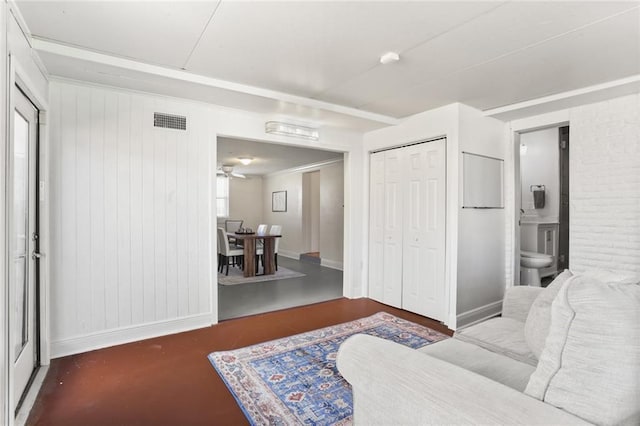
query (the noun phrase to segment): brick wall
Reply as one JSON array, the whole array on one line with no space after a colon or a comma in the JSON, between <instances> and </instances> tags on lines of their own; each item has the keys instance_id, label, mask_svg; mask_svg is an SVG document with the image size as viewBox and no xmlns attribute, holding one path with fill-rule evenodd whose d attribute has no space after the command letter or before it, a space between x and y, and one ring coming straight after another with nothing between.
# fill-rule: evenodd
<instances>
[{"instance_id":1,"label":"brick wall","mask_svg":"<svg viewBox=\"0 0 640 426\"><path fill-rule=\"evenodd\" d=\"M640 95L633 95L571 109L570 114L570 215L570 257L571 269L578 271L596 268L611 269L629 272L640 272Z\"/></svg>"}]
</instances>

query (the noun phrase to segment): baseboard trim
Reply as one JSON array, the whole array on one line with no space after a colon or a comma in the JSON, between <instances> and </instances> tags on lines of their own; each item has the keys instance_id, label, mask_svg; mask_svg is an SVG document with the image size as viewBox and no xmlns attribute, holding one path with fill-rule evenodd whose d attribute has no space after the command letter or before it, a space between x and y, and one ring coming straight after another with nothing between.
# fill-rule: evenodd
<instances>
[{"instance_id":1,"label":"baseboard trim","mask_svg":"<svg viewBox=\"0 0 640 426\"><path fill-rule=\"evenodd\" d=\"M288 258L299 260L300 253L279 249L278 256L282 256Z\"/></svg>"},{"instance_id":2,"label":"baseboard trim","mask_svg":"<svg viewBox=\"0 0 640 426\"><path fill-rule=\"evenodd\" d=\"M113 346L142 340L177 333L210 326L211 324L211 313L207 313L169 320L155 322L103 331L51 342L51 358L57 358L65 356Z\"/></svg>"},{"instance_id":3,"label":"baseboard trim","mask_svg":"<svg viewBox=\"0 0 640 426\"><path fill-rule=\"evenodd\" d=\"M456 329L459 330L490 318L496 316L501 313L502 307L502 300L499 300L462 313L457 315L456 318L457 325Z\"/></svg>"},{"instance_id":4,"label":"baseboard trim","mask_svg":"<svg viewBox=\"0 0 640 426\"><path fill-rule=\"evenodd\" d=\"M322 266L342 271L343 269L343 263L344 262L327 259L321 259L321 266Z\"/></svg>"},{"instance_id":5,"label":"baseboard trim","mask_svg":"<svg viewBox=\"0 0 640 426\"><path fill-rule=\"evenodd\" d=\"M343 271L343 262L334 260L324 259L321 258L321 265L329 268L338 270ZM290 258L296 260L300 260L301 253L290 251L279 249L278 255L283 257Z\"/></svg>"}]
</instances>

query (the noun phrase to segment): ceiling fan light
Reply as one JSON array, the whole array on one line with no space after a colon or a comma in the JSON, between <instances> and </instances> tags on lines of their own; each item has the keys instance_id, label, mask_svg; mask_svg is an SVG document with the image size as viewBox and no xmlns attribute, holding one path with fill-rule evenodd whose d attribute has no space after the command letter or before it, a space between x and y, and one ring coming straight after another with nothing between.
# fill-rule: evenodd
<instances>
[{"instance_id":1,"label":"ceiling fan light","mask_svg":"<svg viewBox=\"0 0 640 426\"><path fill-rule=\"evenodd\" d=\"M253 158L251 157L239 157L238 159L242 164L246 166L250 164L253 160Z\"/></svg>"},{"instance_id":2,"label":"ceiling fan light","mask_svg":"<svg viewBox=\"0 0 640 426\"><path fill-rule=\"evenodd\" d=\"M271 134L275 134L299 138L316 141L319 140L319 134L318 129L294 124L273 121L265 122L265 132Z\"/></svg>"}]
</instances>

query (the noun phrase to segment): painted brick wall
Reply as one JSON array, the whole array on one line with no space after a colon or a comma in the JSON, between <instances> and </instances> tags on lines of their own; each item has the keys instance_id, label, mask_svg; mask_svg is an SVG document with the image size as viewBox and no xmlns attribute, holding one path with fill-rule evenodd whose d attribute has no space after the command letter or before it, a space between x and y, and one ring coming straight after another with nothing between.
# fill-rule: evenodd
<instances>
[{"instance_id":1,"label":"painted brick wall","mask_svg":"<svg viewBox=\"0 0 640 426\"><path fill-rule=\"evenodd\" d=\"M570 114L571 149L570 154L570 185L571 213L570 255L571 269L578 271L595 268L610 269L640 273L640 95L633 95L571 109Z\"/></svg>"}]
</instances>

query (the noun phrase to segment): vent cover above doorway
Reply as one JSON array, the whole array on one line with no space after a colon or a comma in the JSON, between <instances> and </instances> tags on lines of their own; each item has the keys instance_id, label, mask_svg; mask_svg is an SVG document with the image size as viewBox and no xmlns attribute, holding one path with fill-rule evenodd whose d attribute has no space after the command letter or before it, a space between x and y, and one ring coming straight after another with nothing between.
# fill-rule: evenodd
<instances>
[{"instance_id":1,"label":"vent cover above doorway","mask_svg":"<svg viewBox=\"0 0 640 426\"><path fill-rule=\"evenodd\" d=\"M154 115L154 127L173 129L180 130L186 130L186 117L182 116L155 112Z\"/></svg>"}]
</instances>

